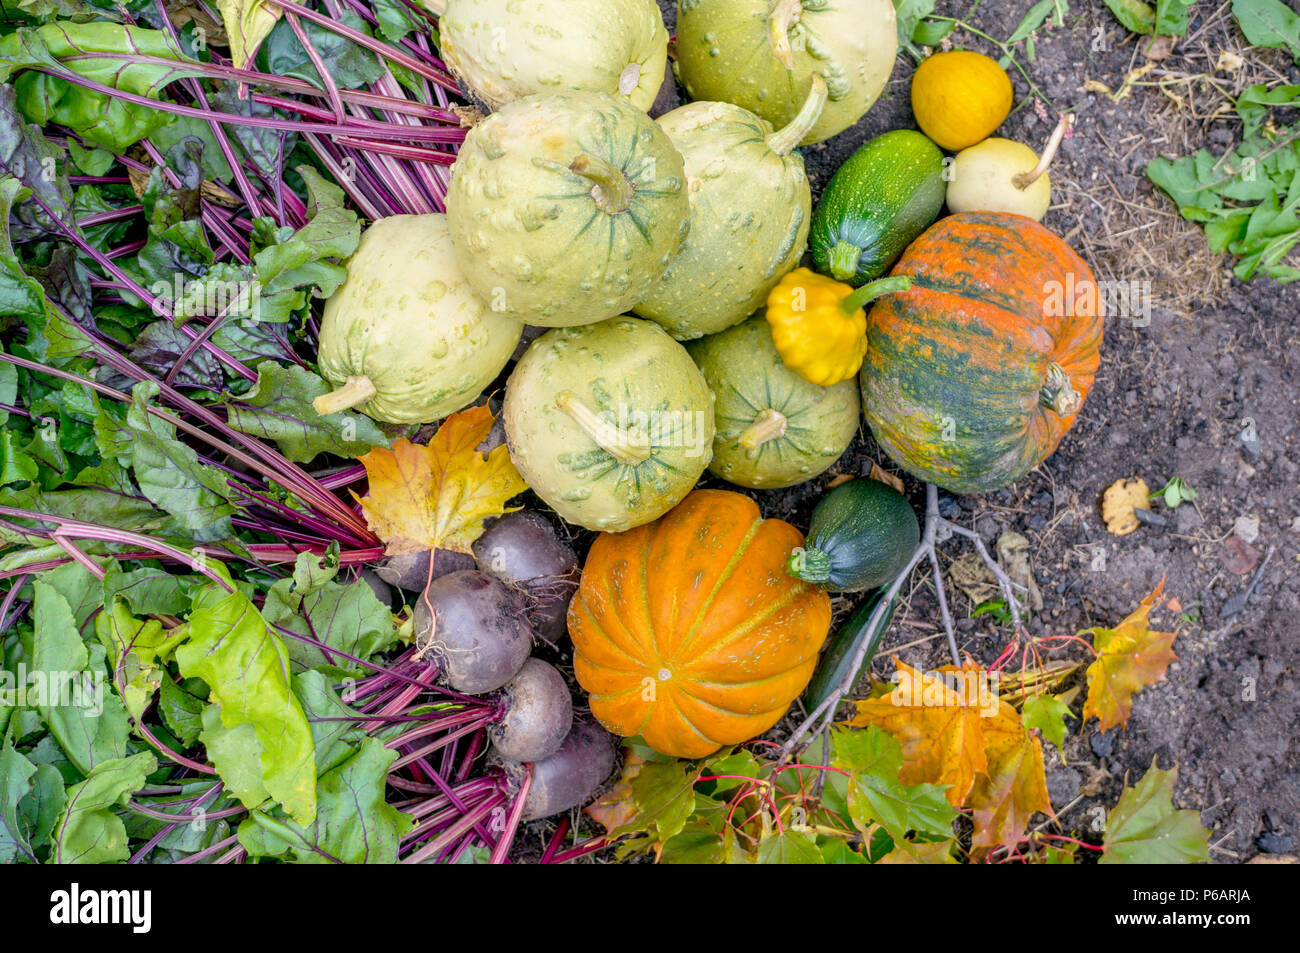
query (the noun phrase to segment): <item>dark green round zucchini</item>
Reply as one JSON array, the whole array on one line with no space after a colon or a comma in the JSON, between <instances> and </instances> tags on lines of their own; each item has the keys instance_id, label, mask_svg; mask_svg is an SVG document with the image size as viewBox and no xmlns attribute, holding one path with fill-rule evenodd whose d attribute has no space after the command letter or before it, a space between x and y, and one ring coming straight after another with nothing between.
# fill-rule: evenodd
<instances>
[{"instance_id":1,"label":"dark green round zucchini","mask_svg":"<svg viewBox=\"0 0 1300 953\"><path fill-rule=\"evenodd\" d=\"M827 185L812 218L808 244L818 271L857 286L881 276L921 232L934 221L944 202L946 183L943 178L943 157L938 147L921 133L913 130L894 130L866 142L838 170Z\"/></svg>"},{"instance_id":2,"label":"dark green round zucchini","mask_svg":"<svg viewBox=\"0 0 1300 953\"><path fill-rule=\"evenodd\" d=\"M840 485L823 497L814 510L804 547L795 550L788 559L788 571L791 575L832 591L859 591L880 586L892 580L906 565L919 543L920 532L915 513L902 494L880 481L860 477Z\"/></svg>"}]
</instances>

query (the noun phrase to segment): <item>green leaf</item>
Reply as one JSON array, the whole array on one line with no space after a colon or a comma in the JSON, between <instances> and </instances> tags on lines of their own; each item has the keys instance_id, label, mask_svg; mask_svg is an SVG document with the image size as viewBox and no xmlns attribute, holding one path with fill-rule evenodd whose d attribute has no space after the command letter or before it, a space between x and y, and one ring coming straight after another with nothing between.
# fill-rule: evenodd
<instances>
[{"instance_id":1,"label":"green leaf","mask_svg":"<svg viewBox=\"0 0 1300 953\"><path fill-rule=\"evenodd\" d=\"M102 21L79 23L57 21L33 29L22 27L0 38L0 83L19 73L13 81L19 110L38 125L58 124L72 129L88 142L121 154L135 142L171 121L169 113L130 103L74 84L61 76L77 75L128 93L154 98L173 81L202 74L173 44L166 32ZM156 58L142 63L138 53Z\"/></svg>"},{"instance_id":2,"label":"green leaf","mask_svg":"<svg viewBox=\"0 0 1300 953\"><path fill-rule=\"evenodd\" d=\"M18 447L20 437L11 430L0 431L0 485L22 482L29 482L37 480L39 473L37 461Z\"/></svg>"},{"instance_id":3,"label":"green leaf","mask_svg":"<svg viewBox=\"0 0 1300 953\"><path fill-rule=\"evenodd\" d=\"M68 789L66 803L59 815L53 831L53 850L49 862L61 864L98 864L124 861L129 858L128 839L124 824L113 809L125 803L130 795L144 786L148 775L157 770L157 761L151 753L143 752L132 756L101 762L84 780Z\"/></svg>"},{"instance_id":4,"label":"green leaf","mask_svg":"<svg viewBox=\"0 0 1300 953\"><path fill-rule=\"evenodd\" d=\"M1157 0L1155 16L1154 33L1158 35L1176 37L1182 36L1188 31L1190 8L1197 0Z\"/></svg>"},{"instance_id":5,"label":"green leaf","mask_svg":"<svg viewBox=\"0 0 1300 953\"><path fill-rule=\"evenodd\" d=\"M631 791L629 796L637 812L630 821L613 832L614 837L636 834L643 835L626 841L618 847L620 857L650 849L657 843L664 843L681 832L695 810L696 798L694 786L701 773L701 768L688 761L675 760L664 762L646 762L630 781Z\"/></svg>"},{"instance_id":6,"label":"green leaf","mask_svg":"<svg viewBox=\"0 0 1300 953\"><path fill-rule=\"evenodd\" d=\"M62 152L44 136L38 126L23 122L12 86L0 84L0 170L14 177L14 181L29 190L65 224L74 225L73 193L66 175L58 170ZM24 201L16 197L11 185L10 194L4 200L5 212L3 253L13 253L9 241L9 203L15 203L13 228L19 240L30 239L56 230L56 224L32 201Z\"/></svg>"},{"instance_id":7,"label":"green leaf","mask_svg":"<svg viewBox=\"0 0 1300 953\"><path fill-rule=\"evenodd\" d=\"M128 712L138 722L166 676L157 658L170 636L158 621L136 619L123 601L115 599L95 618L95 634L105 649L123 702Z\"/></svg>"},{"instance_id":8,"label":"green leaf","mask_svg":"<svg viewBox=\"0 0 1300 953\"><path fill-rule=\"evenodd\" d=\"M757 862L761 864L822 864L826 862L813 834L807 831L788 830L782 833L775 833L767 837L760 843L757 853Z\"/></svg>"},{"instance_id":9,"label":"green leaf","mask_svg":"<svg viewBox=\"0 0 1300 953\"><path fill-rule=\"evenodd\" d=\"M1041 0L1032 6L1006 41L1008 47L1026 39L1046 21L1050 15L1054 24L1060 26L1063 22L1064 12L1069 10L1068 0Z\"/></svg>"},{"instance_id":10,"label":"green leaf","mask_svg":"<svg viewBox=\"0 0 1300 953\"><path fill-rule=\"evenodd\" d=\"M110 690L104 668L105 651L101 645L87 646L80 637L71 607L61 593L42 579L34 580L33 631L23 636L29 682L28 703L36 709L71 762L85 776L101 763L124 757L129 729L126 711L117 695Z\"/></svg>"},{"instance_id":11,"label":"green leaf","mask_svg":"<svg viewBox=\"0 0 1300 953\"><path fill-rule=\"evenodd\" d=\"M378 738L367 738L358 750L342 763L321 775L317 788L318 808L315 821L307 827L257 813L240 824L239 839L251 856L284 856L296 863L327 863L335 860L348 864L391 864L396 862L400 840L414 824L411 818L387 804L385 794L388 769L399 754L389 749Z\"/></svg>"},{"instance_id":12,"label":"green leaf","mask_svg":"<svg viewBox=\"0 0 1300 953\"><path fill-rule=\"evenodd\" d=\"M319 286L322 297L329 297L346 277L346 268L328 259L345 259L354 252L360 239L360 223L356 213L347 208L342 190L307 166L298 166L297 171L304 179L308 192L308 222L285 241L263 248L254 257L262 295L270 295L307 285Z\"/></svg>"},{"instance_id":13,"label":"green leaf","mask_svg":"<svg viewBox=\"0 0 1300 953\"><path fill-rule=\"evenodd\" d=\"M1174 810L1172 796L1178 768L1167 771L1158 770L1154 757L1151 767L1134 788L1125 787L1117 804L1108 816L1100 864L1131 863L1208 863L1209 832L1202 827L1198 810Z\"/></svg>"},{"instance_id":14,"label":"green leaf","mask_svg":"<svg viewBox=\"0 0 1300 953\"><path fill-rule=\"evenodd\" d=\"M1300 15L1290 9L1280 0L1233 0L1233 13L1248 42L1255 46L1287 48L1296 61L1300 64Z\"/></svg>"},{"instance_id":15,"label":"green leaf","mask_svg":"<svg viewBox=\"0 0 1300 953\"><path fill-rule=\"evenodd\" d=\"M1049 694L1030 695L1025 700L1022 711L1022 721L1026 729L1039 729L1044 737L1062 751L1067 729L1064 720L1070 716L1070 709L1056 697Z\"/></svg>"},{"instance_id":16,"label":"green leaf","mask_svg":"<svg viewBox=\"0 0 1300 953\"><path fill-rule=\"evenodd\" d=\"M279 19L281 12L279 8L262 0L217 0L217 6L229 37L231 58L235 66L244 67Z\"/></svg>"},{"instance_id":17,"label":"green leaf","mask_svg":"<svg viewBox=\"0 0 1300 953\"><path fill-rule=\"evenodd\" d=\"M1147 3L1142 0L1104 0L1106 6L1110 9L1122 26L1134 33L1149 35L1154 32L1156 17L1155 10Z\"/></svg>"},{"instance_id":18,"label":"green leaf","mask_svg":"<svg viewBox=\"0 0 1300 953\"><path fill-rule=\"evenodd\" d=\"M825 863L831 865L854 865L870 863L869 859L860 852L853 849L845 840L838 838L827 838L819 846Z\"/></svg>"},{"instance_id":19,"label":"green leaf","mask_svg":"<svg viewBox=\"0 0 1300 953\"><path fill-rule=\"evenodd\" d=\"M193 577L178 576L159 567L144 567L127 572L121 570L116 560L108 562L105 578L102 584L102 604L108 605L115 597L124 600L136 615L180 615L190 608L190 591L197 585Z\"/></svg>"},{"instance_id":20,"label":"green leaf","mask_svg":"<svg viewBox=\"0 0 1300 953\"><path fill-rule=\"evenodd\" d=\"M38 859L36 850L47 841L55 819L63 804L64 786L58 771L49 765L32 763L7 740L0 750L0 863L9 864L19 860L35 863Z\"/></svg>"},{"instance_id":21,"label":"green leaf","mask_svg":"<svg viewBox=\"0 0 1300 953\"><path fill-rule=\"evenodd\" d=\"M375 54L344 37L312 22L302 21L301 27L328 67L331 77L340 88L356 89L378 80L384 74L384 65ZM301 79L323 89L322 81L307 52L287 22L281 20L269 33L258 52L256 59L259 69L274 75ZM352 10L345 10L338 21L368 36L371 32L367 23Z\"/></svg>"},{"instance_id":22,"label":"green leaf","mask_svg":"<svg viewBox=\"0 0 1300 953\"><path fill-rule=\"evenodd\" d=\"M258 380L248 392L236 398L231 396L225 398L230 426L240 432L274 441L289 460L302 463L309 462L323 452L345 457L359 457L375 446L388 447L390 441L371 419L361 414L344 412L322 416L315 411L312 400L332 390L318 375L298 366L282 367L274 362L266 361L257 366Z\"/></svg>"},{"instance_id":23,"label":"green leaf","mask_svg":"<svg viewBox=\"0 0 1300 953\"><path fill-rule=\"evenodd\" d=\"M194 450L175 438L175 427L147 412L147 402L157 389L156 385L141 384L134 388L126 422L131 431L132 466L141 491L150 501L173 517L196 541L205 542L223 539L231 535L232 528L230 519L237 510L226 495L230 492L226 477L214 468L200 463Z\"/></svg>"},{"instance_id":24,"label":"green leaf","mask_svg":"<svg viewBox=\"0 0 1300 953\"><path fill-rule=\"evenodd\" d=\"M832 735L832 765L852 773L848 798L849 815L864 832L874 823L880 824L896 840L901 841L910 830L949 836L956 816L946 797L943 786L930 784L906 785L899 780L902 764L901 746L890 734L874 726L863 729L835 728Z\"/></svg>"},{"instance_id":25,"label":"green leaf","mask_svg":"<svg viewBox=\"0 0 1300 953\"><path fill-rule=\"evenodd\" d=\"M279 637L271 631L247 595L239 591L228 593L214 583L195 594L189 640L174 652L182 675L202 679L211 688L211 700L219 708L220 725L229 731L247 727L240 744L252 744L260 767L260 778L268 795L276 800L297 822L310 824L316 813L316 774L312 735L301 705L290 689L288 655ZM223 765L214 758L214 763L220 771ZM249 808L259 804L243 801Z\"/></svg>"},{"instance_id":26,"label":"green leaf","mask_svg":"<svg viewBox=\"0 0 1300 953\"><path fill-rule=\"evenodd\" d=\"M202 682L198 680L186 680L178 684L169 676L164 676L161 682L159 709L165 723L174 735L188 747L197 741L203 728L202 714L207 704L205 698L195 694Z\"/></svg>"},{"instance_id":27,"label":"green leaf","mask_svg":"<svg viewBox=\"0 0 1300 953\"><path fill-rule=\"evenodd\" d=\"M346 585L332 581L338 563L323 578L316 569L322 560L310 552L298 555L294 577L275 582L268 592L263 611L268 623L308 636L356 657L367 658L392 645L397 640L397 629L390 607L379 601L368 584L358 579ZM326 653L312 645L292 639L288 647L291 660L301 669L330 667L346 674L359 674L358 666L346 659Z\"/></svg>"},{"instance_id":28,"label":"green leaf","mask_svg":"<svg viewBox=\"0 0 1300 953\"><path fill-rule=\"evenodd\" d=\"M936 0L894 0L898 35L901 44L906 45L913 41L913 34L919 23L927 16L933 13Z\"/></svg>"}]
</instances>

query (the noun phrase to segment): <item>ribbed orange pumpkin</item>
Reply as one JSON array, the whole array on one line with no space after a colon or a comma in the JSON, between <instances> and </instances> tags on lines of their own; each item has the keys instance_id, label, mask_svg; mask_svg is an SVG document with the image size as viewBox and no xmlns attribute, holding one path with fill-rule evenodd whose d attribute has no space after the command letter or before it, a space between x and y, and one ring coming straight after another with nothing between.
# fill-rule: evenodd
<instances>
[{"instance_id":1,"label":"ribbed orange pumpkin","mask_svg":"<svg viewBox=\"0 0 1300 953\"><path fill-rule=\"evenodd\" d=\"M804 542L801 532L782 520L762 518L755 503L741 494L719 490L696 490L660 520L620 534L601 534L592 546L567 618L575 650L575 675L590 695L591 711L608 730L624 736L641 735L654 750L669 756L695 758L755 737L774 725L808 684L829 628L832 610L826 592L789 576L784 568L790 552Z\"/></svg>"}]
</instances>

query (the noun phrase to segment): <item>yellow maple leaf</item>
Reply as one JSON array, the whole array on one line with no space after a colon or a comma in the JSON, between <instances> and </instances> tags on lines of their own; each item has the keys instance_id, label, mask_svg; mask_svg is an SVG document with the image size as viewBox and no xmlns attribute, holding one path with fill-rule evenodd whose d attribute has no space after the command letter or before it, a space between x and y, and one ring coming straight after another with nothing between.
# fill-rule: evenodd
<instances>
[{"instance_id":1,"label":"yellow maple leaf","mask_svg":"<svg viewBox=\"0 0 1300 953\"><path fill-rule=\"evenodd\" d=\"M900 780L909 785L928 783L948 785L947 796L952 807L961 807L974 783L976 775L987 771L986 749L981 700L968 692L959 693L939 678L919 672L896 660L898 684L894 691L882 697L857 701L857 715L848 722L855 727L876 725L891 734L900 744L903 762Z\"/></svg>"},{"instance_id":2,"label":"yellow maple leaf","mask_svg":"<svg viewBox=\"0 0 1300 953\"><path fill-rule=\"evenodd\" d=\"M987 746L985 751L988 767L985 773L978 775L970 793L969 801L975 826L972 847L1012 846L1022 839L1032 816L1038 812L1053 814L1047 790L1041 741L1031 732L1026 730L1018 712L1005 702L1000 702L997 716L987 720L983 727Z\"/></svg>"},{"instance_id":3,"label":"yellow maple leaf","mask_svg":"<svg viewBox=\"0 0 1300 953\"><path fill-rule=\"evenodd\" d=\"M888 853L875 862L876 864L895 865L909 865L956 864L956 860L952 855L953 840L948 839L932 842L901 841Z\"/></svg>"},{"instance_id":4,"label":"yellow maple leaf","mask_svg":"<svg viewBox=\"0 0 1300 953\"><path fill-rule=\"evenodd\" d=\"M426 447L399 438L390 450L376 447L359 459L366 469L369 481L368 495L359 499L370 528L385 544L387 555L411 554L437 548L468 554L472 543L482 534L485 519L511 511L505 503L528 488L502 445L485 456L476 449L493 427L494 417L485 405L449 415Z\"/></svg>"},{"instance_id":5,"label":"yellow maple leaf","mask_svg":"<svg viewBox=\"0 0 1300 953\"><path fill-rule=\"evenodd\" d=\"M1114 629L1093 628L1080 633L1092 635L1098 657L1087 669L1088 692L1083 708L1083 717L1096 716L1103 732L1126 723L1131 713L1133 695L1141 689L1162 679L1170 663L1177 658L1171 648L1177 633L1152 631L1149 626L1149 614L1161 596L1165 581L1163 577L1154 591L1141 602L1140 606Z\"/></svg>"}]
</instances>

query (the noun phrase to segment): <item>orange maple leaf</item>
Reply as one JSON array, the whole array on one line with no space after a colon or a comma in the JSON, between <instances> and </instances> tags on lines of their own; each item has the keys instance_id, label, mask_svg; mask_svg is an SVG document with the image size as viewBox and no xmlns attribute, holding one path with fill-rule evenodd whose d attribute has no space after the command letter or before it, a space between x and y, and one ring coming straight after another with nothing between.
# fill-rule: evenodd
<instances>
[{"instance_id":1,"label":"orange maple leaf","mask_svg":"<svg viewBox=\"0 0 1300 953\"><path fill-rule=\"evenodd\" d=\"M900 742L903 762L900 780L909 785L927 783L947 785L947 797L952 807L961 807L978 775L988 770L981 700L968 692L958 692L938 678L919 672L896 659L898 686L887 696L857 702L857 714L848 723L856 728L876 724Z\"/></svg>"},{"instance_id":2,"label":"orange maple leaf","mask_svg":"<svg viewBox=\"0 0 1300 953\"><path fill-rule=\"evenodd\" d=\"M1022 839L1032 815L1038 812L1053 814L1047 790L1041 741L1031 732L1026 730L1019 714L1007 702L1000 702L997 716L987 720L983 728L987 746L985 752L989 770L977 777L970 793L969 803L975 827L972 847L1012 846Z\"/></svg>"},{"instance_id":3,"label":"orange maple leaf","mask_svg":"<svg viewBox=\"0 0 1300 953\"><path fill-rule=\"evenodd\" d=\"M1092 628L1079 634L1092 634L1098 657L1087 669L1088 693L1083 708L1083 717L1096 716L1103 731L1126 724L1132 710L1132 697L1137 691L1162 679L1170 663L1177 658L1171 648L1177 633L1150 631L1149 616L1161 595L1165 581L1163 577L1154 591L1141 602L1140 606L1114 629Z\"/></svg>"},{"instance_id":4,"label":"orange maple leaf","mask_svg":"<svg viewBox=\"0 0 1300 953\"><path fill-rule=\"evenodd\" d=\"M493 427L494 418L488 407L479 405L447 417L427 446L414 444L404 438L395 442L391 450L377 447L358 459L364 464L369 480L368 495L359 499L371 530L385 543L387 555L409 554L440 548L468 554L472 543L482 534L484 519L512 511L504 504L528 487L515 469L504 446L495 448L485 456L476 449Z\"/></svg>"}]
</instances>

